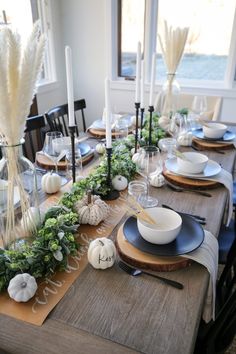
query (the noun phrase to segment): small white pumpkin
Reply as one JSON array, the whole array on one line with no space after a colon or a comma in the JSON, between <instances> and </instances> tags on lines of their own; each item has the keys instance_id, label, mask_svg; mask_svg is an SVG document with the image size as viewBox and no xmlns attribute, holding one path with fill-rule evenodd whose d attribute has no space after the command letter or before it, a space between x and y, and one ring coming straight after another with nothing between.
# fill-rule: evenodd
<instances>
[{"instance_id":1,"label":"small white pumpkin","mask_svg":"<svg viewBox=\"0 0 236 354\"><path fill-rule=\"evenodd\" d=\"M145 153L141 154L143 153L138 152L136 153L132 156L132 160L135 164L139 166L140 169L145 169L146 165Z\"/></svg>"},{"instance_id":2,"label":"small white pumpkin","mask_svg":"<svg viewBox=\"0 0 236 354\"><path fill-rule=\"evenodd\" d=\"M40 213L39 209L35 207L31 207L22 215L21 224L21 225L25 232L30 233L31 233L41 224L41 220Z\"/></svg>"},{"instance_id":3,"label":"small white pumpkin","mask_svg":"<svg viewBox=\"0 0 236 354\"><path fill-rule=\"evenodd\" d=\"M103 201L102 201L100 197L95 195L91 196L91 191L88 191L88 194L82 198L82 199L75 203L75 208L79 216L79 222L80 224L84 224L97 225L107 217L110 211L110 209L108 205Z\"/></svg>"},{"instance_id":4,"label":"small white pumpkin","mask_svg":"<svg viewBox=\"0 0 236 354\"><path fill-rule=\"evenodd\" d=\"M89 262L94 268L99 269L105 269L113 266L116 256L116 249L114 244L112 240L111 240L104 237L102 238L98 238L92 241L89 246L88 253L88 260Z\"/></svg>"},{"instance_id":5,"label":"small white pumpkin","mask_svg":"<svg viewBox=\"0 0 236 354\"><path fill-rule=\"evenodd\" d=\"M170 122L170 118L165 116L161 116L158 121L159 126L163 129L166 130L168 130Z\"/></svg>"},{"instance_id":6,"label":"small white pumpkin","mask_svg":"<svg viewBox=\"0 0 236 354\"><path fill-rule=\"evenodd\" d=\"M38 286L34 277L27 273L22 273L24 274L19 274L10 280L8 288L8 293L11 298L17 302L26 302L32 298L35 294Z\"/></svg>"},{"instance_id":7,"label":"small white pumpkin","mask_svg":"<svg viewBox=\"0 0 236 354\"><path fill-rule=\"evenodd\" d=\"M134 126L136 126L136 115L135 115L131 117L131 124ZM141 125L141 117L139 114L138 119L138 127L142 126Z\"/></svg>"},{"instance_id":8,"label":"small white pumpkin","mask_svg":"<svg viewBox=\"0 0 236 354\"><path fill-rule=\"evenodd\" d=\"M80 175L76 176L76 182L80 182L81 180L85 179L85 177Z\"/></svg>"},{"instance_id":9,"label":"small white pumpkin","mask_svg":"<svg viewBox=\"0 0 236 354\"><path fill-rule=\"evenodd\" d=\"M120 191L121 191L126 189L128 185L128 181L126 177L119 175L115 176L112 180L112 185L115 190Z\"/></svg>"},{"instance_id":10,"label":"small white pumpkin","mask_svg":"<svg viewBox=\"0 0 236 354\"><path fill-rule=\"evenodd\" d=\"M50 172L49 172L44 175L43 176L41 181L42 189L45 193L50 194L51 194L55 193L59 191L61 187L61 178L57 173L53 173L52 171Z\"/></svg>"},{"instance_id":11,"label":"small white pumpkin","mask_svg":"<svg viewBox=\"0 0 236 354\"><path fill-rule=\"evenodd\" d=\"M96 146L96 151L100 154L104 154L106 150L105 146L106 145L102 143L98 143Z\"/></svg>"},{"instance_id":12,"label":"small white pumpkin","mask_svg":"<svg viewBox=\"0 0 236 354\"><path fill-rule=\"evenodd\" d=\"M191 132L187 132L187 133L182 134L178 137L177 141L179 145L184 146L191 146L193 137L193 134Z\"/></svg>"},{"instance_id":13,"label":"small white pumpkin","mask_svg":"<svg viewBox=\"0 0 236 354\"><path fill-rule=\"evenodd\" d=\"M150 184L155 187L162 187L165 183L165 179L163 175L161 174L156 174L151 176L150 177Z\"/></svg>"}]
</instances>

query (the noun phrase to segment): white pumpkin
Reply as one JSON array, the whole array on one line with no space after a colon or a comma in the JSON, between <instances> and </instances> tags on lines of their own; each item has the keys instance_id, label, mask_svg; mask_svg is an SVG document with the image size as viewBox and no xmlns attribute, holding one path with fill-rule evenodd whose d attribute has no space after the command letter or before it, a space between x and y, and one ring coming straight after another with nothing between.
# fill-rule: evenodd
<instances>
[{"instance_id":1,"label":"white pumpkin","mask_svg":"<svg viewBox=\"0 0 236 354\"><path fill-rule=\"evenodd\" d=\"M119 175L115 176L112 180L112 185L115 190L120 191L121 191L126 189L128 185L128 181L126 177Z\"/></svg>"},{"instance_id":2,"label":"white pumpkin","mask_svg":"<svg viewBox=\"0 0 236 354\"><path fill-rule=\"evenodd\" d=\"M81 180L85 179L85 177L80 175L76 176L76 182L80 182Z\"/></svg>"},{"instance_id":3,"label":"white pumpkin","mask_svg":"<svg viewBox=\"0 0 236 354\"><path fill-rule=\"evenodd\" d=\"M164 130L168 130L170 122L170 118L165 116L161 116L158 121L159 126Z\"/></svg>"},{"instance_id":4,"label":"white pumpkin","mask_svg":"<svg viewBox=\"0 0 236 354\"><path fill-rule=\"evenodd\" d=\"M17 302L26 302L32 298L35 294L38 286L34 277L27 273L22 273L24 274L19 274L10 280L8 288L8 293L11 298Z\"/></svg>"},{"instance_id":5,"label":"white pumpkin","mask_svg":"<svg viewBox=\"0 0 236 354\"><path fill-rule=\"evenodd\" d=\"M107 217L110 211L110 209L108 205L103 201L102 201L100 197L95 195L92 196L90 191L89 193L88 191L88 195L84 196L82 199L75 203L75 208L79 216L79 222L80 224L84 224L97 225Z\"/></svg>"},{"instance_id":6,"label":"white pumpkin","mask_svg":"<svg viewBox=\"0 0 236 354\"><path fill-rule=\"evenodd\" d=\"M191 132L187 132L187 133L182 134L178 137L177 141L179 145L184 146L191 146L193 137L193 134Z\"/></svg>"},{"instance_id":7,"label":"white pumpkin","mask_svg":"<svg viewBox=\"0 0 236 354\"><path fill-rule=\"evenodd\" d=\"M57 173L49 172L44 175L43 176L41 181L42 189L45 193L50 194L51 194L55 193L59 191L61 187L61 178Z\"/></svg>"},{"instance_id":8,"label":"white pumpkin","mask_svg":"<svg viewBox=\"0 0 236 354\"><path fill-rule=\"evenodd\" d=\"M165 183L165 179L163 175L161 174L156 174L151 176L150 177L150 184L155 187L162 187Z\"/></svg>"},{"instance_id":9,"label":"white pumpkin","mask_svg":"<svg viewBox=\"0 0 236 354\"><path fill-rule=\"evenodd\" d=\"M25 232L30 233L31 233L41 224L41 220L40 213L39 209L35 207L31 207L22 215L21 224L21 225Z\"/></svg>"},{"instance_id":10,"label":"white pumpkin","mask_svg":"<svg viewBox=\"0 0 236 354\"><path fill-rule=\"evenodd\" d=\"M134 126L136 126L136 115L135 115L131 117L131 124ZM138 119L138 127L142 126L141 125L141 117L139 114Z\"/></svg>"},{"instance_id":11,"label":"white pumpkin","mask_svg":"<svg viewBox=\"0 0 236 354\"><path fill-rule=\"evenodd\" d=\"M146 167L145 151L143 154L139 152L138 152L136 153L132 156L132 161L137 165L138 165L140 169L145 169Z\"/></svg>"},{"instance_id":12,"label":"white pumpkin","mask_svg":"<svg viewBox=\"0 0 236 354\"><path fill-rule=\"evenodd\" d=\"M106 150L105 146L106 145L102 143L98 143L96 146L96 151L100 154L104 154Z\"/></svg>"},{"instance_id":13,"label":"white pumpkin","mask_svg":"<svg viewBox=\"0 0 236 354\"><path fill-rule=\"evenodd\" d=\"M99 269L105 269L113 266L116 256L116 249L114 244L112 240L111 240L104 237L102 238L98 238L92 241L89 246L88 253L88 260L89 262L94 268Z\"/></svg>"}]
</instances>

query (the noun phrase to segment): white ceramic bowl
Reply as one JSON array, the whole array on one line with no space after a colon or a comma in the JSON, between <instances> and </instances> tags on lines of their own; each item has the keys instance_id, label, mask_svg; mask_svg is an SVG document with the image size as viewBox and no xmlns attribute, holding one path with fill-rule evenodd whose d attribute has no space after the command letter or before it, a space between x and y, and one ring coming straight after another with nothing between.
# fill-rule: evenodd
<instances>
[{"instance_id":1,"label":"white ceramic bowl","mask_svg":"<svg viewBox=\"0 0 236 354\"><path fill-rule=\"evenodd\" d=\"M0 179L0 205L2 205L6 203L7 201L7 189L8 185L7 181Z\"/></svg>"},{"instance_id":2,"label":"white ceramic bowl","mask_svg":"<svg viewBox=\"0 0 236 354\"><path fill-rule=\"evenodd\" d=\"M186 152L182 154L188 159L186 160L180 157L177 157L177 164L180 171L183 172L187 173L194 174L202 173L204 170L208 162L208 157L205 155L200 153L194 152Z\"/></svg>"},{"instance_id":3,"label":"white ceramic bowl","mask_svg":"<svg viewBox=\"0 0 236 354\"><path fill-rule=\"evenodd\" d=\"M71 138L66 136L67 137L57 138L52 141L53 147L55 151L55 152L59 154L62 150L70 150L71 148ZM75 138L75 144L78 144L78 139Z\"/></svg>"},{"instance_id":4,"label":"white ceramic bowl","mask_svg":"<svg viewBox=\"0 0 236 354\"><path fill-rule=\"evenodd\" d=\"M224 124L212 122L208 122L206 127L204 124L203 128L203 132L205 137L214 139L218 139L222 138L227 130L227 126Z\"/></svg>"},{"instance_id":5,"label":"white ceramic bowl","mask_svg":"<svg viewBox=\"0 0 236 354\"><path fill-rule=\"evenodd\" d=\"M143 238L147 241L154 244L167 244L175 240L180 231L182 224L182 219L180 215L174 211L164 208L157 207L153 208L149 208L145 211L158 223L155 225L149 224L139 219L137 221L138 230Z\"/></svg>"}]
</instances>

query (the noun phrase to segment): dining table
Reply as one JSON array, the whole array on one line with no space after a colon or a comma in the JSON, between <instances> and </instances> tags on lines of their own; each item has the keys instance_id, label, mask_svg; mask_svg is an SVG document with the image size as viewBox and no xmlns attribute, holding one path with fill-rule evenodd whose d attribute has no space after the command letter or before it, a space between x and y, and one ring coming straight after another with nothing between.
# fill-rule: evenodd
<instances>
[{"instance_id":1,"label":"dining table","mask_svg":"<svg viewBox=\"0 0 236 354\"><path fill-rule=\"evenodd\" d=\"M0 315L0 348L8 353L21 354L36 353L60 354L111 353L128 354L135 353L158 354L188 354L193 353L209 281L209 273L203 265L193 262L187 267L169 272L156 272L162 276L180 282L184 286L183 290L176 289L161 282L157 279L144 275L133 277L118 267L119 255L112 267L104 270L94 269L88 262L81 273L47 317L40 327L3 314ZM209 231L217 238L224 215L227 198L227 189L221 185L207 191L211 194L210 198L193 193L173 191L165 185L160 188L151 187L151 194L158 199L159 205L165 204L170 206L177 211L201 215L207 219L204 228ZM216 161L226 170L233 174L235 158L235 149L224 150L223 154L216 151L203 151L210 159ZM126 212L108 237L115 241L120 227L128 217ZM84 174L98 163L99 157L95 152L95 159L84 168ZM89 137L87 141L92 145L98 143L96 139ZM41 201L45 201L48 196L41 192ZM69 184L62 188L61 193L71 188ZM189 147L181 149L183 151L194 151ZM231 122L230 128L235 129Z\"/></svg>"}]
</instances>

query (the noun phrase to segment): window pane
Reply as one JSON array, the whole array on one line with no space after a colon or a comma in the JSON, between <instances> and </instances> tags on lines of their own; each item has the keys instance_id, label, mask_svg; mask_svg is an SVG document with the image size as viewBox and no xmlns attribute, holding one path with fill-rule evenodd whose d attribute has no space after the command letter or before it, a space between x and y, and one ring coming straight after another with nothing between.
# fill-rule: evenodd
<instances>
[{"instance_id":1,"label":"window pane","mask_svg":"<svg viewBox=\"0 0 236 354\"><path fill-rule=\"evenodd\" d=\"M18 1L12 0L0 0L0 26L7 22L8 26L14 30L16 30L20 33L23 43L25 42L30 33L32 29L33 23L31 5L31 0L22 0Z\"/></svg>"},{"instance_id":2,"label":"window pane","mask_svg":"<svg viewBox=\"0 0 236 354\"><path fill-rule=\"evenodd\" d=\"M145 0L120 0L121 12L121 23L120 44L121 52L120 50L119 72L120 76L135 76L136 72L136 60L137 44L139 40L143 49L144 37L144 24L145 4Z\"/></svg>"},{"instance_id":3,"label":"window pane","mask_svg":"<svg viewBox=\"0 0 236 354\"><path fill-rule=\"evenodd\" d=\"M223 80L226 68L231 36L236 0L177 0L159 0L158 21L158 33L162 33L163 27L163 21L167 20L168 24L174 27L183 27L188 26L190 29L185 49L185 53L181 63L177 71L179 78L184 79L207 80ZM157 75L158 79L162 79L166 77L166 68L162 59L159 41L157 41L157 50L158 54L157 67Z\"/></svg>"}]
</instances>

